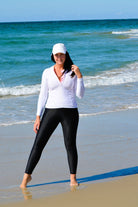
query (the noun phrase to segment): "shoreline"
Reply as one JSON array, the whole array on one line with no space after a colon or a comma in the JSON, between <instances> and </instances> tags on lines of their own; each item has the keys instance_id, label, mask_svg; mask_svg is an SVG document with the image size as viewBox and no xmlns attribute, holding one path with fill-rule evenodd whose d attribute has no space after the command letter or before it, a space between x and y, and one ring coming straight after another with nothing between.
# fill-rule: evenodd
<instances>
[{"instance_id":1,"label":"shoreline","mask_svg":"<svg viewBox=\"0 0 138 207\"><path fill-rule=\"evenodd\" d=\"M137 130L138 109L132 110L118 112L89 117L80 117L80 121L78 131L77 141L79 156L77 179L80 184L79 189L82 190L90 185L106 183L110 180L114 183L114 180L120 180L120 176L131 175L127 177L133 176L132 174L138 173L137 158L138 154L137 145L138 147ZM1 188L0 186L1 195L0 204L4 203L8 203L12 204L16 201L23 201L23 196L19 187L23 174L24 170L34 139L33 124L25 124L16 126L0 127L0 138L1 140L0 151L1 183ZM62 194L69 193L69 177L68 166L61 127L59 126L54 133L44 151L41 159L33 174L33 180L29 184L28 190L34 199L36 199L52 197L58 194L62 196Z\"/></svg>"},{"instance_id":2,"label":"shoreline","mask_svg":"<svg viewBox=\"0 0 138 207\"><path fill-rule=\"evenodd\" d=\"M103 115L115 113L119 112L123 112L131 110L134 111L134 110L138 110L138 107L134 108L121 109L108 111L97 112L88 114L86 113L82 114L84 113L79 113L79 118L90 117L98 116ZM29 120L31 121L27 120L29 121L19 121L11 123L6 124L8 123L6 123L0 124L0 128L3 127L11 127L21 125L26 125L24 126L28 125L32 124L31 125L36 121L34 120Z\"/></svg>"},{"instance_id":3,"label":"shoreline","mask_svg":"<svg viewBox=\"0 0 138 207\"><path fill-rule=\"evenodd\" d=\"M43 207L47 205L48 206L67 206L65 207L71 206L82 207L87 204L87 207L91 206L100 207L101 205L104 207L114 207L118 206L127 207L134 206L132 207L137 207L138 203L138 196L137 198L138 190L138 174L134 175L128 176L114 180L98 183L88 184L84 187L80 188L81 189L73 188L69 191L71 192L65 192L61 194L37 199L32 199L32 195L30 193L28 189L22 191L25 200L23 201L11 203L3 204L2 206L0 203L0 207L10 207L8 206L13 207L12 206L16 207L20 206L21 207L25 205L26 207L37 206Z\"/></svg>"}]
</instances>

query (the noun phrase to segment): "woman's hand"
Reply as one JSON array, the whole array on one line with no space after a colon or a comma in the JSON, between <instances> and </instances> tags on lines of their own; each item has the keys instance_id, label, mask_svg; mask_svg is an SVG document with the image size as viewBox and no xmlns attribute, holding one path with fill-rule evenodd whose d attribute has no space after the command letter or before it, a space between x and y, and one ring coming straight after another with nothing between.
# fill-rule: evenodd
<instances>
[{"instance_id":1,"label":"woman's hand","mask_svg":"<svg viewBox=\"0 0 138 207\"><path fill-rule=\"evenodd\" d=\"M80 71L78 66L74 65L72 65L71 68L72 71L76 74L77 78L82 78L82 75Z\"/></svg>"},{"instance_id":2,"label":"woman's hand","mask_svg":"<svg viewBox=\"0 0 138 207\"><path fill-rule=\"evenodd\" d=\"M40 124L40 116L38 116L37 115L36 120L34 124L34 129L33 129L36 134L38 130L39 130Z\"/></svg>"}]
</instances>

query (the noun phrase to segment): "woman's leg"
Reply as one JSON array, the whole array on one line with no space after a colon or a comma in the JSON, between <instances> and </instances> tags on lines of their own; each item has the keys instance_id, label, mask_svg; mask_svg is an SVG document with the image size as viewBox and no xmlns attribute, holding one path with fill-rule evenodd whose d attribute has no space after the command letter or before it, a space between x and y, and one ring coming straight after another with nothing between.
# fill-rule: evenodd
<instances>
[{"instance_id":1,"label":"woman's leg","mask_svg":"<svg viewBox=\"0 0 138 207\"><path fill-rule=\"evenodd\" d=\"M36 138L30 154L26 168L22 183L20 186L21 188L25 188L27 184L31 179L31 175L39 160L41 156L42 152L50 137L53 132L57 126L59 122L59 118L56 115L55 110L46 109L43 116L40 126L40 128L36 136Z\"/></svg>"},{"instance_id":2,"label":"woman's leg","mask_svg":"<svg viewBox=\"0 0 138 207\"><path fill-rule=\"evenodd\" d=\"M78 185L77 181L76 180L77 165L78 161L78 157L76 143L76 138L78 123L79 119L78 110L76 109L64 109L63 112L62 118L62 122L61 122L63 130L65 146L66 147L68 160L70 172L71 185Z\"/></svg>"}]
</instances>

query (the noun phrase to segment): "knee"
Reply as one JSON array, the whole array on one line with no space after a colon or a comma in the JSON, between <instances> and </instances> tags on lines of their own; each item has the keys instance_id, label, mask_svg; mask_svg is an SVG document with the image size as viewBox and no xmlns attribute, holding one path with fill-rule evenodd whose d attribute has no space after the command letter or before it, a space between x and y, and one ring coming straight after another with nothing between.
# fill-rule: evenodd
<instances>
[{"instance_id":1,"label":"knee","mask_svg":"<svg viewBox=\"0 0 138 207\"><path fill-rule=\"evenodd\" d=\"M42 151L44 147L42 143L40 142L36 142L35 144L34 142L33 150L38 151Z\"/></svg>"},{"instance_id":2,"label":"knee","mask_svg":"<svg viewBox=\"0 0 138 207\"><path fill-rule=\"evenodd\" d=\"M76 151L76 143L67 143L65 144L66 150L70 152L71 151Z\"/></svg>"}]
</instances>

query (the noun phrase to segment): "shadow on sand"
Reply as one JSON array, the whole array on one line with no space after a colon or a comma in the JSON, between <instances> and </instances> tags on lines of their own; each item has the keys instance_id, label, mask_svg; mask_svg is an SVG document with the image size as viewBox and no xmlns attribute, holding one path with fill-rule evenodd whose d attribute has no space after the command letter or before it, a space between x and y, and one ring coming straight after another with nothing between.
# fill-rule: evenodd
<instances>
[{"instance_id":1,"label":"shadow on sand","mask_svg":"<svg viewBox=\"0 0 138 207\"><path fill-rule=\"evenodd\" d=\"M118 170L105 173L97 175L90 176L81 178L78 178L77 180L79 184L87 182L95 181L100 180L112 178L123 176L131 175L136 174L138 173L138 166L134 166L136 167L132 167ZM66 183L71 181L69 180L60 180L58 181L50 182L38 184L33 185L29 185L26 187L30 188L28 187L34 187L46 185L57 184Z\"/></svg>"}]
</instances>

